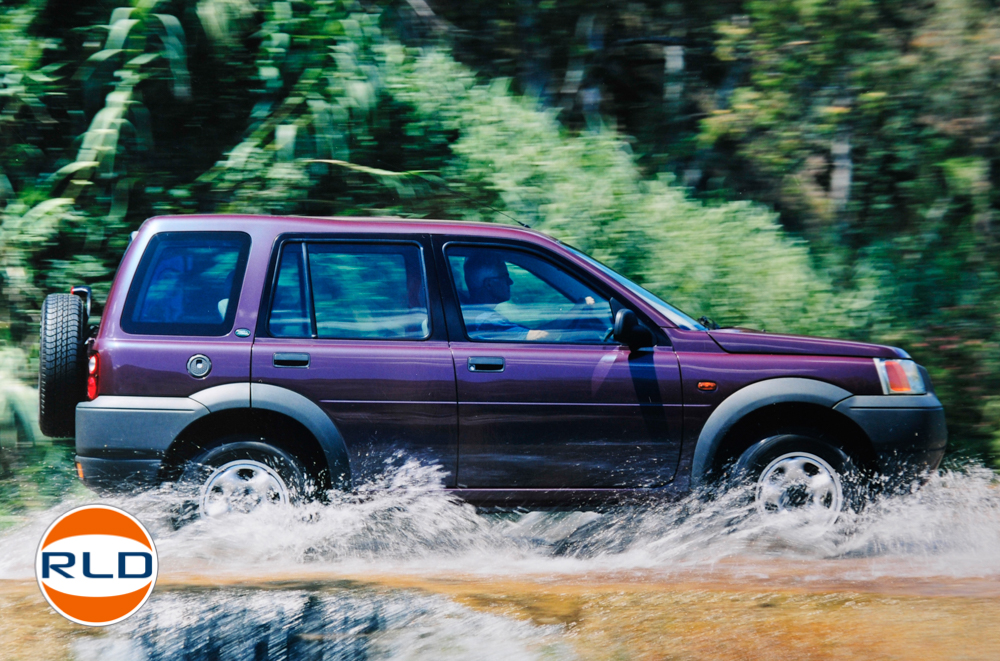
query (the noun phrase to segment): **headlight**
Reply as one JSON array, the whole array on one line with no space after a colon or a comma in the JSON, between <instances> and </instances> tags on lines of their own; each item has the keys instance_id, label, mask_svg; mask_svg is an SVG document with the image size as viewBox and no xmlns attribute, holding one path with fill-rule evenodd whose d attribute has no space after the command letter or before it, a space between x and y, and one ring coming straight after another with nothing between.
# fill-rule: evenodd
<instances>
[{"instance_id":1,"label":"headlight","mask_svg":"<svg viewBox=\"0 0 1000 661\"><path fill-rule=\"evenodd\" d=\"M891 395L917 395L926 394L926 388L918 366L914 361L895 359L890 360L874 359L875 365L879 375L884 394Z\"/></svg>"}]
</instances>

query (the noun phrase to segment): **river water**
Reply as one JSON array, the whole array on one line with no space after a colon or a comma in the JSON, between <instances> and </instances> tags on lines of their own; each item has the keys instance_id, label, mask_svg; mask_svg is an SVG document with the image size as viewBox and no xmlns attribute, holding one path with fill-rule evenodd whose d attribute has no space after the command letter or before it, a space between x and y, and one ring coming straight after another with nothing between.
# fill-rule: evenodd
<instances>
[{"instance_id":1,"label":"river water","mask_svg":"<svg viewBox=\"0 0 1000 661\"><path fill-rule=\"evenodd\" d=\"M738 491L671 502L633 504L600 511L483 513L441 492L438 468L398 458L351 494L334 494L332 501L176 525L175 513L182 496L168 486L154 492L113 498L75 495L0 534L0 658L147 659L280 659L867 658L1000 658L1000 492L991 471L973 466L941 473L910 493L883 498L823 529L784 519L761 521ZM63 510L97 500L128 510L152 532L160 558L160 577L152 598L136 616L100 631L78 627L47 610L33 583L33 557L42 532Z\"/></svg>"}]
</instances>

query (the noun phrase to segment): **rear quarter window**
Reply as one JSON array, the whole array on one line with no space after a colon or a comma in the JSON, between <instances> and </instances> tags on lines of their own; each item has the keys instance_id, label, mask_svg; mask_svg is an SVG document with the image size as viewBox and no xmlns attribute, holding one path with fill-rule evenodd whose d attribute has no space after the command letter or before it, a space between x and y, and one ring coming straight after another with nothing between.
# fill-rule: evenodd
<instances>
[{"instance_id":1,"label":"rear quarter window","mask_svg":"<svg viewBox=\"0 0 1000 661\"><path fill-rule=\"evenodd\" d=\"M122 329L129 334L160 335L222 336L230 333L234 322L251 242L249 235L241 232L166 232L155 235L147 246L131 284L126 300L121 322Z\"/></svg>"}]
</instances>

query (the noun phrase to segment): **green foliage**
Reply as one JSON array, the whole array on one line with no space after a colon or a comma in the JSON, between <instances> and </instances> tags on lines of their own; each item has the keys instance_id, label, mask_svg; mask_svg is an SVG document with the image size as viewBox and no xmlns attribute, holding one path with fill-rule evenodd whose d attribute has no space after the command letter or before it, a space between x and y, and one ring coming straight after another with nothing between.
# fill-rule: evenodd
<instances>
[{"instance_id":1,"label":"green foliage","mask_svg":"<svg viewBox=\"0 0 1000 661\"><path fill-rule=\"evenodd\" d=\"M38 397L36 391L20 382L14 377L27 376L21 372L24 362L16 350L0 348L0 529L16 522L29 510L53 506L68 492L85 490L75 477L74 448L69 444L49 441L43 437L38 427Z\"/></svg>"},{"instance_id":2,"label":"green foliage","mask_svg":"<svg viewBox=\"0 0 1000 661\"><path fill-rule=\"evenodd\" d=\"M513 218L576 246L635 279L668 300L698 315L708 314L729 324L762 327L775 331L845 333L864 325L873 295L868 290L835 296L831 283L812 268L806 246L785 236L774 213L747 203L733 203L711 206L694 201L667 179L644 180L626 143L614 132L604 128L568 136L551 112L540 110L532 100L511 95L502 82L476 86L471 75L443 53L431 53L410 64L398 56L388 58L403 65L386 78L395 97L412 105L431 133L458 132L452 148L455 157L443 174L454 190L463 194L453 199L451 216L510 223ZM431 118L438 118L444 126L432 126Z\"/></svg>"},{"instance_id":3,"label":"green foliage","mask_svg":"<svg viewBox=\"0 0 1000 661\"><path fill-rule=\"evenodd\" d=\"M7 448L0 449L0 529L20 519L7 517L20 517L32 510L38 510L53 506L69 494L83 495L89 492L76 477L74 463L75 450L71 444L44 444L15 449Z\"/></svg>"},{"instance_id":4,"label":"green foliage","mask_svg":"<svg viewBox=\"0 0 1000 661\"><path fill-rule=\"evenodd\" d=\"M507 61L440 17L431 19L433 38L414 28L402 3L371 11L345 0L144 0L126 8L96 3L54 19L45 0L0 9L0 279L0 339L30 347L43 294L82 280L104 292L129 232L151 214L205 212L442 217L529 225L589 252L682 308L730 325L898 342L929 367L946 405L959 449L989 457L998 425L997 303L1000 297L993 224L998 163L993 124L997 18L975 0L923 6L855 0L783 3L763 2L610 7L597 3L547 3L528 12L550 21L555 50L565 55L565 78L557 89L538 82L544 34L535 26L524 44L504 44ZM581 100L616 70L622 75L604 85L605 94L628 89L628 54L665 58L661 43L605 45L601 25L619 37L642 37L646 27L713 41L711 48L691 49L694 73L671 73L657 60L659 86L640 103L605 102L642 140L630 140ZM521 25L506 7L442 4L450 17L507 33ZM455 52L482 65L478 73L455 60ZM636 73L637 85L649 83L648 67Z\"/></svg>"},{"instance_id":5,"label":"green foliage","mask_svg":"<svg viewBox=\"0 0 1000 661\"><path fill-rule=\"evenodd\" d=\"M73 75L72 82L79 82L81 103L94 109L89 125L76 141L53 145L52 173L24 180L16 200L9 201L0 217L0 260L5 271L4 296L21 312L38 308L44 293L52 288L62 289L84 276L101 282L112 272L101 260L109 261L111 251L122 246L120 237L129 205L130 169L153 145L149 113L142 101L142 90L158 80L167 81L175 99L189 99L191 94L184 33L176 16L152 12L154 4L113 10L107 25L91 28L101 47L82 62ZM47 107L65 94L65 82L49 75L69 67L51 66L32 72L41 51L23 32L9 42L23 47L5 55L10 67L23 67L14 77L33 80L37 85L10 88L13 109L4 113L16 122L23 106L38 108L35 114L56 125ZM30 16L28 9L17 9L7 17L24 30ZM23 151L36 150L43 159L45 154L31 143L16 145ZM80 257L69 262L61 257L79 253Z\"/></svg>"},{"instance_id":6,"label":"green foliage","mask_svg":"<svg viewBox=\"0 0 1000 661\"><path fill-rule=\"evenodd\" d=\"M900 342L928 367L948 408L953 440L966 452L989 456L996 426L992 394L1000 385L997 358L996 310L1000 299L995 221L997 174L1000 170L1000 142L992 130L999 98L994 82L1000 56L1000 23L992 6L973 0L926 4L842 0L823 4L748 2L746 19L719 24L719 57L750 70L725 107L716 107L703 123L702 144L730 154L733 164L725 176L736 182L766 181L758 198L773 200L785 210L785 223L799 228L815 248L813 253L832 266L853 265L838 280L850 283L853 272L879 271L880 323L871 330L875 340Z\"/></svg>"}]
</instances>

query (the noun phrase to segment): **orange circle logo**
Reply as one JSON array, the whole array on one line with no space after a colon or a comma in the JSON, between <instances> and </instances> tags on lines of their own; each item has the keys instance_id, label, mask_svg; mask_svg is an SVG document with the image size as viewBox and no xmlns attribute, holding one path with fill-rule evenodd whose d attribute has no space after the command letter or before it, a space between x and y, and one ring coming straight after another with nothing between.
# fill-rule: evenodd
<instances>
[{"instance_id":1,"label":"orange circle logo","mask_svg":"<svg viewBox=\"0 0 1000 661\"><path fill-rule=\"evenodd\" d=\"M36 555L35 571L41 592L53 609L68 619L80 624L91 626L106 626L123 620L140 609L152 592L157 577L158 561L152 539L145 527L133 516L119 509L103 505L86 505L72 510L59 517L44 533Z\"/></svg>"}]
</instances>

